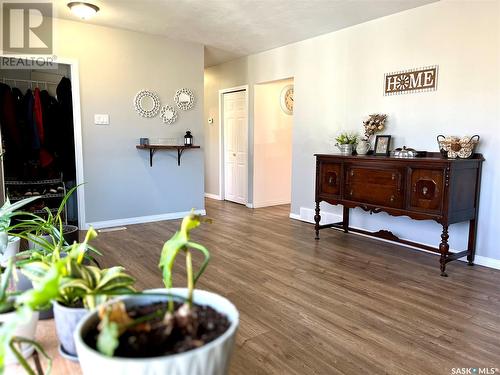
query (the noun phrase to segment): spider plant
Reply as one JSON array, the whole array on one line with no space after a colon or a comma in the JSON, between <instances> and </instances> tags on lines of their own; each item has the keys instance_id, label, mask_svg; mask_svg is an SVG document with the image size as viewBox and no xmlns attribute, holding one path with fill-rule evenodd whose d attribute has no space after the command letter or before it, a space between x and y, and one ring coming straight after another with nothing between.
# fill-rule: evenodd
<instances>
[{"instance_id":1,"label":"spider plant","mask_svg":"<svg viewBox=\"0 0 500 375\"><path fill-rule=\"evenodd\" d=\"M17 215L20 213L16 211L28 204L29 204L40 197L31 197L19 201L13 204L7 199L4 204L0 209L0 253L3 254L8 246L8 234L12 217Z\"/></svg>"},{"instance_id":2,"label":"spider plant","mask_svg":"<svg viewBox=\"0 0 500 375\"><path fill-rule=\"evenodd\" d=\"M78 185L69 190L62 200L55 214L47 207L44 207L44 216L31 213L26 213L25 215L27 219L22 220L17 224L10 228L12 230L19 233L19 237L28 239L40 247L43 247L47 242L58 243L56 242L64 243L63 230L64 228L62 215L68 200L80 185ZM48 240L41 237L42 236L47 236Z\"/></svg>"}]
</instances>

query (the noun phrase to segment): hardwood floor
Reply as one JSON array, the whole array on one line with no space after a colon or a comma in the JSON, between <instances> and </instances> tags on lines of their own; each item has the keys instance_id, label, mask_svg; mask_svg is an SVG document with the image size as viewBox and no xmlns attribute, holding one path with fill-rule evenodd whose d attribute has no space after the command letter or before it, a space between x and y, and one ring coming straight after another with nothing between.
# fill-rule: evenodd
<instances>
[{"instance_id":1,"label":"hardwood floor","mask_svg":"<svg viewBox=\"0 0 500 375\"><path fill-rule=\"evenodd\" d=\"M289 206L281 206L253 210L233 203L206 200L207 214L215 221L210 225L206 224L193 233L194 240L205 244L211 251L213 259L197 287L216 292L229 298L241 312L241 322L230 374L452 374L452 367L500 368L500 272L479 266L469 267L463 261L448 264L449 278L439 277L437 256L333 230L321 231L321 241L314 241L314 226L288 218ZM130 226L126 231L102 233L94 243L105 254L102 263L106 266L121 264L136 278L138 288L162 287L162 283L157 264L163 242L178 228L179 220ZM184 271L178 271L175 280L177 286L185 286ZM179 270L183 270L183 262L179 261Z\"/></svg>"}]
</instances>

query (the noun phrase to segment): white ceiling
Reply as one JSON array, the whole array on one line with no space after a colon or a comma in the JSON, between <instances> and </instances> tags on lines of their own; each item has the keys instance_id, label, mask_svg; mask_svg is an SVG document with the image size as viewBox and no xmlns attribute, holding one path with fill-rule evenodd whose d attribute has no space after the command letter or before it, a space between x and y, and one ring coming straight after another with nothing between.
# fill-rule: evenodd
<instances>
[{"instance_id":1,"label":"white ceiling","mask_svg":"<svg viewBox=\"0 0 500 375\"><path fill-rule=\"evenodd\" d=\"M92 19L85 22L166 36L170 38L205 44L205 66L212 66L239 57L278 47L381 17L437 1L438 0L84 0L99 6L102 10ZM66 5L69 0L56 0L56 17L77 20L70 12Z\"/></svg>"}]
</instances>

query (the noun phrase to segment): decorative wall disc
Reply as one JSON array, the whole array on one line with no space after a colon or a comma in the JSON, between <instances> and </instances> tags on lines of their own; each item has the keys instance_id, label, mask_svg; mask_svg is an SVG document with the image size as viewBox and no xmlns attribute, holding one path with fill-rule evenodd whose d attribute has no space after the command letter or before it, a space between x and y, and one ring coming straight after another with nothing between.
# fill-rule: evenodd
<instances>
[{"instance_id":1,"label":"decorative wall disc","mask_svg":"<svg viewBox=\"0 0 500 375\"><path fill-rule=\"evenodd\" d=\"M151 91L147 90L140 90L136 95L134 99L134 106L136 111L143 117L149 118L154 117L157 115L160 109L160 100L157 94Z\"/></svg>"},{"instance_id":2,"label":"decorative wall disc","mask_svg":"<svg viewBox=\"0 0 500 375\"><path fill-rule=\"evenodd\" d=\"M160 112L160 116L165 124L169 124L170 125L174 123L176 121L177 117L177 113L175 109L171 106L170 105L166 105L162 107Z\"/></svg>"},{"instance_id":3,"label":"decorative wall disc","mask_svg":"<svg viewBox=\"0 0 500 375\"><path fill-rule=\"evenodd\" d=\"M191 90L184 88L177 90L174 97L174 100L178 108L185 111L188 110L192 109L194 105L195 99L194 95Z\"/></svg>"}]
</instances>

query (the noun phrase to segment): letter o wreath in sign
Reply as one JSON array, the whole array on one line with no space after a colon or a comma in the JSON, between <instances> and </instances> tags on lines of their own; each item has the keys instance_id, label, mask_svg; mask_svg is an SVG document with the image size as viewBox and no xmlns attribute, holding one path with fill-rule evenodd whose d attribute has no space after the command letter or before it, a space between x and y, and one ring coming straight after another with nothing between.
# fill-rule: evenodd
<instances>
[{"instance_id":1,"label":"letter o wreath in sign","mask_svg":"<svg viewBox=\"0 0 500 375\"><path fill-rule=\"evenodd\" d=\"M174 100L178 108L185 111L193 108L195 99L194 95L191 90L184 88L177 90L174 97Z\"/></svg>"},{"instance_id":2,"label":"letter o wreath in sign","mask_svg":"<svg viewBox=\"0 0 500 375\"><path fill-rule=\"evenodd\" d=\"M165 124L171 125L172 124L176 121L177 117L177 113L175 109L171 106L170 105L166 105L162 107L160 112L160 116Z\"/></svg>"},{"instance_id":3,"label":"letter o wreath in sign","mask_svg":"<svg viewBox=\"0 0 500 375\"><path fill-rule=\"evenodd\" d=\"M160 109L160 100L157 94L151 91L147 90L140 90L136 95L134 99L134 106L136 111L143 117L149 118L154 117L157 115Z\"/></svg>"}]
</instances>

